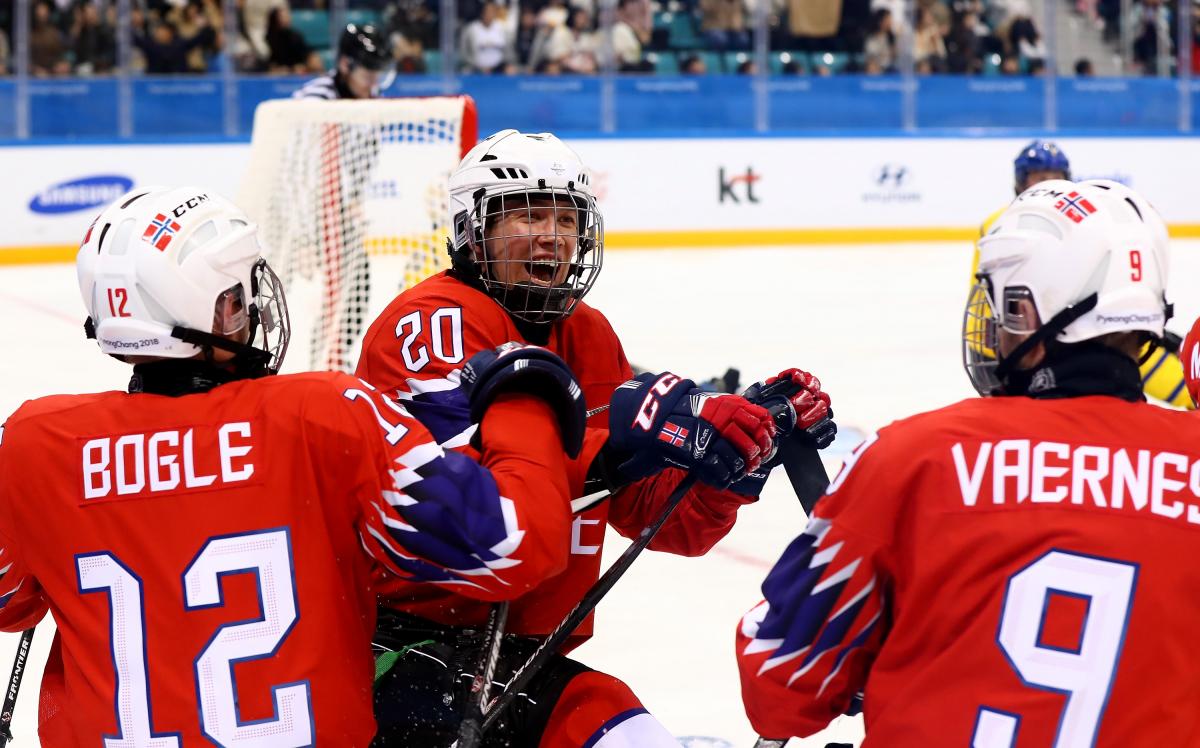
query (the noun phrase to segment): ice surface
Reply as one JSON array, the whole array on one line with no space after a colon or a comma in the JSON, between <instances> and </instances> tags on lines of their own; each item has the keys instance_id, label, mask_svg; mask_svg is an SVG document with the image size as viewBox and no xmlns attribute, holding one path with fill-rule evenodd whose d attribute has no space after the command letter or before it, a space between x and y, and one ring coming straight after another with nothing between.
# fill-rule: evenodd
<instances>
[{"instance_id":1,"label":"ice surface","mask_svg":"<svg viewBox=\"0 0 1200 748\"><path fill-rule=\"evenodd\" d=\"M816 372L831 395L844 438L836 447L847 450L861 434L901 417L974 395L960 365L959 335L970 267L970 245L946 243L926 245L748 248L724 250L629 250L608 252L600 280L587 300L608 315L632 362L649 369L669 369L700 380L739 367L744 385L793 365ZM803 526L804 516L783 475L771 479L759 503L743 508L737 526L708 556L694 559L646 552L599 608L596 637L575 653L591 667L622 677L675 735L718 738L703 745L749 748L755 739L742 711L732 645L734 629L742 613L759 601L758 587L775 557ZM10 413L25 399L48 394L124 389L129 368L100 354L82 332L83 313L72 265L0 267L0 414ZM1171 296L1177 307L1175 329L1184 332L1200 311L1200 242L1175 242ZM49 625L40 627L13 724L17 746L36 746L36 684L49 643ZM827 740L861 738L860 722L844 717L822 736L789 744L822 747ZM6 678L18 636L0 634L0 678ZM604 553L610 561L628 542L611 533ZM835 454L828 463L832 472L839 463Z\"/></svg>"}]
</instances>

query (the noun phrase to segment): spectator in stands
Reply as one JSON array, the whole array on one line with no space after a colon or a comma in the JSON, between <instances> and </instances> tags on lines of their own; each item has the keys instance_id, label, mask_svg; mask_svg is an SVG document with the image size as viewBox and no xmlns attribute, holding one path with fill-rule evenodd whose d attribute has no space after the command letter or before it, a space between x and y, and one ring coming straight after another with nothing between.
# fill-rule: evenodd
<instances>
[{"instance_id":1,"label":"spectator in stands","mask_svg":"<svg viewBox=\"0 0 1200 748\"><path fill-rule=\"evenodd\" d=\"M73 15L73 23L70 35L74 58L74 73L83 76L109 73L115 65L116 49L114 28L101 18L99 6L92 2L85 2L75 7Z\"/></svg>"},{"instance_id":2,"label":"spectator in stands","mask_svg":"<svg viewBox=\"0 0 1200 748\"><path fill-rule=\"evenodd\" d=\"M530 52L529 67L535 70L540 70L546 62L552 62L559 67L570 52L572 41L572 34L567 24L568 18L568 11L562 0L551 0L537 16L537 29Z\"/></svg>"},{"instance_id":3,"label":"spectator in stands","mask_svg":"<svg viewBox=\"0 0 1200 748\"><path fill-rule=\"evenodd\" d=\"M44 0L35 4L31 27L29 46L31 71L34 76L43 77L69 74L70 66L66 58L67 49L63 34L52 20L53 6Z\"/></svg>"},{"instance_id":4,"label":"spectator in stands","mask_svg":"<svg viewBox=\"0 0 1200 748\"><path fill-rule=\"evenodd\" d=\"M269 58L270 51L266 42L267 24L270 12L273 8L286 5L286 0L236 0L241 10L241 20L245 35L256 58L263 63Z\"/></svg>"},{"instance_id":5,"label":"spectator in stands","mask_svg":"<svg viewBox=\"0 0 1200 748\"><path fill-rule=\"evenodd\" d=\"M1074 72L1076 77L1092 77L1094 74L1093 64L1090 59L1084 58L1079 58L1074 65Z\"/></svg>"},{"instance_id":6,"label":"spectator in stands","mask_svg":"<svg viewBox=\"0 0 1200 748\"><path fill-rule=\"evenodd\" d=\"M956 74L976 74L982 70L983 36L987 35L987 27L982 27L975 13L969 11L957 14L952 23L950 32L945 38L947 71Z\"/></svg>"},{"instance_id":7,"label":"spectator in stands","mask_svg":"<svg viewBox=\"0 0 1200 748\"><path fill-rule=\"evenodd\" d=\"M947 52L942 32L937 21L934 13L929 6L918 10L918 20L913 42L913 52L915 64L927 68L928 72L941 72L945 70Z\"/></svg>"},{"instance_id":8,"label":"spectator in stands","mask_svg":"<svg viewBox=\"0 0 1200 748\"><path fill-rule=\"evenodd\" d=\"M424 56L424 48L419 36L410 37L398 31L391 35L392 50L395 61L395 69L397 73L406 74L418 74L428 72Z\"/></svg>"},{"instance_id":9,"label":"spectator in stands","mask_svg":"<svg viewBox=\"0 0 1200 748\"><path fill-rule=\"evenodd\" d=\"M1133 54L1135 67L1147 75L1156 75L1159 71L1159 58L1170 56L1172 52L1171 13L1170 8L1160 0L1142 0L1132 6L1128 20L1130 32L1133 37Z\"/></svg>"},{"instance_id":10,"label":"spectator in stands","mask_svg":"<svg viewBox=\"0 0 1200 748\"><path fill-rule=\"evenodd\" d=\"M1019 59L1015 56L1011 55L1007 55L1002 58L1000 65L1000 71L1002 75L1009 76L1013 76L1020 75L1021 71Z\"/></svg>"},{"instance_id":11,"label":"spectator in stands","mask_svg":"<svg viewBox=\"0 0 1200 748\"><path fill-rule=\"evenodd\" d=\"M941 0L917 0L918 12L918 18L921 11L927 11L932 17L933 21L944 37L949 32L951 23L951 12L946 3Z\"/></svg>"},{"instance_id":12,"label":"spectator in stands","mask_svg":"<svg viewBox=\"0 0 1200 748\"><path fill-rule=\"evenodd\" d=\"M736 70L737 74L744 75L753 76L758 74L758 68L757 64L753 58L746 58L739 63Z\"/></svg>"},{"instance_id":13,"label":"spectator in stands","mask_svg":"<svg viewBox=\"0 0 1200 748\"><path fill-rule=\"evenodd\" d=\"M487 2L482 8L480 17L466 26L462 32L460 57L464 71L487 74L505 72L511 67L515 67L515 62L512 58L511 35L499 18L499 8L495 3Z\"/></svg>"},{"instance_id":14,"label":"spectator in stands","mask_svg":"<svg viewBox=\"0 0 1200 748\"><path fill-rule=\"evenodd\" d=\"M593 28L591 12L581 7L575 7L569 20L570 42L569 50L562 62L565 71L578 74L593 74L597 72L597 54L600 42L597 32Z\"/></svg>"},{"instance_id":15,"label":"spectator in stands","mask_svg":"<svg viewBox=\"0 0 1200 748\"><path fill-rule=\"evenodd\" d=\"M416 60L425 50L438 49L440 32L437 18L429 4L422 0L403 0L395 5L388 24L388 36L392 38L393 50L402 50L404 55L397 51L397 59L405 61L397 70L402 70L416 64Z\"/></svg>"},{"instance_id":16,"label":"spectator in stands","mask_svg":"<svg viewBox=\"0 0 1200 748\"><path fill-rule=\"evenodd\" d=\"M639 40L643 48L649 45L652 37L653 27L653 11L649 0L626 0L618 5L618 18L626 22Z\"/></svg>"},{"instance_id":17,"label":"spectator in stands","mask_svg":"<svg viewBox=\"0 0 1200 748\"><path fill-rule=\"evenodd\" d=\"M0 76L5 76L9 74L9 69L10 47L7 34L4 28L0 28Z\"/></svg>"},{"instance_id":18,"label":"spectator in stands","mask_svg":"<svg viewBox=\"0 0 1200 748\"><path fill-rule=\"evenodd\" d=\"M1033 60L1044 60L1046 53L1045 45L1033 19L1028 4L1023 0L1011 4L1010 9L1011 21L1009 25L1008 36L1008 49L1010 53L1027 62Z\"/></svg>"},{"instance_id":19,"label":"spectator in stands","mask_svg":"<svg viewBox=\"0 0 1200 748\"><path fill-rule=\"evenodd\" d=\"M133 38L134 44L141 52L145 60L145 72L151 74L178 74L190 72L188 64L188 56L192 49L215 40L215 33L202 15L199 19L200 28L194 36L188 39L182 39L173 24L168 21L159 21L146 32L147 23L142 12L136 6L132 12Z\"/></svg>"},{"instance_id":20,"label":"spectator in stands","mask_svg":"<svg viewBox=\"0 0 1200 748\"><path fill-rule=\"evenodd\" d=\"M864 43L865 71L869 74L875 74L895 71L896 50L893 26L893 13L886 7L880 7L873 10L870 31Z\"/></svg>"},{"instance_id":21,"label":"spectator in stands","mask_svg":"<svg viewBox=\"0 0 1200 748\"><path fill-rule=\"evenodd\" d=\"M189 49L186 59L188 72L201 74L207 72L210 60L223 46L224 23L221 10L215 0L188 0L166 12L165 19L175 27L178 37L185 42L201 37L200 41Z\"/></svg>"},{"instance_id":22,"label":"spectator in stands","mask_svg":"<svg viewBox=\"0 0 1200 748\"><path fill-rule=\"evenodd\" d=\"M319 55L309 47L303 36L291 26L291 14L287 5L274 7L269 13L266 40L269 49L268 70L273 73L294 74L322 73L322 65Z\"/></svg>"},{"instance_id":23,"label":"spectator in stands","mask_svg":"<svg viewBox=\"0 0 1200 748\"><path fill-rule=\"evenodd\" d=\"M685 75L703 75L707 73L707 66L702 56L694 54L690 54L682 59L680 65L680 72Z\"/></svg>"},{"instance_id":24,"label":"spectator in stands","mask_svg":"<svg viewBox=\"0 0 1200 748\"><path fill-rule=\"evenodd\" d=\"M839 23L835 43L830 49L839 50L851 56L850 70L856 70L854 59L862 55L864 50L866 36L869 31L872 18L870 0L842 0L842 14Z\"/></svg>"},{"instance_id":25,"label":"spectator in stands","mask_svg":"<svg viewBox=\"0 0 1200 748\"><path fill-rule=\"evenodd\" d=\"M743 0L700 0L701 24L702 33L708 48L717 50L746 49L750 47L750 35L747 29L746 10Z\"/></svg>"},{"instance_id":26,"label":"spectator in stands","mask_svg":"<svg viewBox=\"0 0 1200 748\"><path fill-rule=\"evenodd\" d=\"M620 0L617 11L617 17L612 30L612 48L617 67L624 72L652 72L654 67L643 58L643 45L649 42L650 35L640 33L636 24L644 0Z\"/></svg>"},{"instance_id":27,"label":"spectator in stands","mask_svg":"<svg viewBox=\"0 0 1200 748\"><path fill-rule=\"evenodd\" d=\"M512 57L516 65L521 69L525 69L529 67L535 40L539 31L537 10L530 4L523 4L520 9L517 28L512 43Z\"/></svg>"}]
</instances>

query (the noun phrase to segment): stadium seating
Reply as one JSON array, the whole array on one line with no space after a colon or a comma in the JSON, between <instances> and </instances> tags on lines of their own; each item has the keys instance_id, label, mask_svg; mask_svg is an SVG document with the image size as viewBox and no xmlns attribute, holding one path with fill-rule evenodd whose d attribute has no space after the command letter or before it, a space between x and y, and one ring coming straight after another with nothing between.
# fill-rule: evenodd
<instances>
[{"instance_id":1,"label":"stadium seating","mask_svg":"<svg viewBox=\"0 0 1200 748\"><path fill-rule=\"evenodd\" d=\"M679 50L689 50L698 48L703 45L697 32L695 20L689 13L682 12L663 15L669 15L669 44L671 48Z\"/></svg>"},{"instance_id":2,"label":"stadium seating","mask_svg":"<svg viewBox=\"0 0 1200 748\"><path fill-rule=\"evenodd\" d=\"M330 46L331 42L330 29L330 22L328 12L324 10L293 10L292 15L292 25L305 39L311 48L319 49Z\"/></svg>"},{"instance_id":3,"label":"stadium seating","mask_svg":"<svg viewBox=\"0 0 1200 748\"><path fill-rule=\"evenodd\" d=\"M664 50L657 52L652 52L647 54L647 59L654 65L656 73L662 75L673 75L679 73L679 61L674 51Z\"/></svg>"}]
</instances>

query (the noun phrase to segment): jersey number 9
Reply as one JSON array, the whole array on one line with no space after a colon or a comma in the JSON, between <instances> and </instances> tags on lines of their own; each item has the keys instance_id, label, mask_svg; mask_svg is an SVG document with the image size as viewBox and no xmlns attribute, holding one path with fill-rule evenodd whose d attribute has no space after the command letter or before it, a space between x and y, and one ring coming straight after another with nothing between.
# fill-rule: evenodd
<instances>
[{"instance_id":1,"label":"jersey number 9","mask_svg":"<svg viewBox=\"0 0 1200 748\"><path fill-rule=\"evenodd\" d=\"M1053 549L1010 578L1003 603L997 642L1012 668L1027 686L1067 696L1053 745L1057 748L1093 746L1110 694L1126 632L1138 570L1138 565ZM1088 601L1077 649L1055 647L1040 641L1049 598L1055 593ZM1010 748L1015 745L1021 716L980 706L971 748Z\"/></svg>"}]
</instances>

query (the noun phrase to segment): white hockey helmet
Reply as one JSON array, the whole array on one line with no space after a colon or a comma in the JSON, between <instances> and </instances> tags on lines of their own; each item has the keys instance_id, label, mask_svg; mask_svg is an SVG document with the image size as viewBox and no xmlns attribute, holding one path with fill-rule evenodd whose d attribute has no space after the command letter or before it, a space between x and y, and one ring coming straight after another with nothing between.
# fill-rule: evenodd
<instances>
[{"instance_id":1,"label":"white hockey helmet","mask_svg":"<svg viewBox=\"0 0 1200 748\"><path fill-rule=\"evenodd\" d=\"M290 326L281 283L263 259L256 226L241 210L217 193L198 187L145 187L126 193L103 211L88 229L77 255L77 271L81 295L89 316L86 329L104 352L119 357L131 355L164 358L190 358L216 347L232 351L253 368L277 372L287 348ZM249 340L244 344L225 337L249 326Z\"/></svg>"},{"instance_id":2,"label":"white hockey helmet","mask_svg":"<svg viewBox=\"0 0 1200 748\"><path fill-rule=\"evenodd\" d=\"M1154 340L1161 337L1172 307L1165 300L1168 264L1165 224L1148 203L1129 188L1111 183L1078 183L1054 179L1034 186L1017 197L980 241L980 263L977 283L971 294L963 325L964 365L977 391L986 395L1003 393L1005 379L1019 360L1039 342L1077 343L1115 332L1141 331ZM998 351L998 333L1001 328L1011 333L1030 336L1006 356L995 358L985 355L984 351ZM1021 300L1031 301L1036 315L1023 315Z\"/></svg>"},{"instance_id":3,"label":"white hockey helmet","mask_svg":"<svg viewBox=\"0 0 1200 748\"><path fill-rule=\"evenodd\" d=\"M577 154L551 133L526 134L510 129L495 133L477 144L464 158L449 180L451 218L454 234L449 248L455 270L470 279L478 279L489 293L515 318L538 323L551 322L569 316L594 283L603 263L603 225L592 188L592 176ZM544 240L548 235L575 248L568 259L533 263L531 258L498 257L498 243L515 237L496 234L499 220L514 211L529 211L537 199L549 202L557 212L564 206L574 214L574 228L564 227L554 220L554 234L524 234L520 237ZM529 273L518 273L523 279L514 281L498 264L515 262L529 265Z\"/></svg>"}]
</instances>

